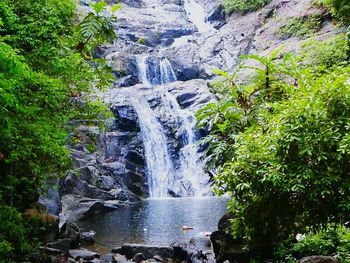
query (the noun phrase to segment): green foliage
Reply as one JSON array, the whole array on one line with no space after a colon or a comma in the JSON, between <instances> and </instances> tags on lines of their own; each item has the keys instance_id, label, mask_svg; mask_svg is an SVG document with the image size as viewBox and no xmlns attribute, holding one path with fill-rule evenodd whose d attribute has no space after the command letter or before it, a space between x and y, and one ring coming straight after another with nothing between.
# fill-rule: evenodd
<instances>
[{"instance_id":1,"label":"green foliage","mask_svg":"<svg viewBox=\"0 0 350 263\"><path fill-rule=\"evenodd\" d=\"M22 217L19 211L23 211L37 201L38 195L46 179L63 175L70 166L69 152L66 146L68 135L75 130L75 119L84 120L86 124L100 122L97 116L103 116L107 109L95 94L98 88L108 87L112 80L108 65L102 59L93 59L91 55L99 41L109 41L116 36L106 29L110 25L98 16L105 6L100 3L94 5L97 18L105 24L93 31L93 35L87 35L87 31L81 31L85 22L95 19L91 14L78 27L74 27L75 0L2 0L0 4L0 159L0 229L0 262L23 261L23 255L31 250L33 246L37 245L46 227L38 220L30 220ZM85 43L83 49L78 49L78 43Z\"/></svg>"},{"instance_id":2,"label":"green foliage","mask_svg":"<svg viewBox=\"0 0 350 263\"><path fill-rule=\"evenodd\" d=\"M231 14L235 12L239 12L244 13L257 10L262 7L266 5L272 1L270 0L225 0L224 2L224 6L226 13Z\"/></svg>"},{"instance_id":3,"label":"green foliage","mask_svg":"<svg viewBox=\"0 0 350 263\"><path fill-rule=\"evenodd\" d=\"M349 252L350 248L350 234L349 229L342 226L334 227L336 226L329 226L325 229L317 232L311 232L306 235L301 241L297 242L294 240L289 240L279 245L276 249L274 253L274 257L276 262L297 262L297 260L303 257L315 255L331 255L336 258L340 262L350 262L350 256Z\"/></svg>"},{"instance_id":4,"label":"green foliage","mask_svg":"<svg viewBox=\"0 0 350 263\"><path fill-rule=\"evenodd\" d=\"M303 69L298 59L290 54L278 59L278 50L268 57L253 55L245 56L242 68L255 70L256 76L242 85L238 85L230 78L228 84L231 92L215 105L210 105L198 113L199 122L202 126L209 124L211 131L209 137L204 139L204 143L209 143L207 157L217 166L218 173L215 178L218 193L229 193L232 198L229 204L229 211L234 214L232 232L235 237L244 238L248 248L263 256L270 254L276 244L310 228L319 229L328 223L342 223L349 219L350 204L348 200L350 183L348 179L349 174L350 146L349 132L350 122L350 67L339 67L324 71L308 68Z\"/></svg>"},{"instance_id":5,"label":"green foliage","mask_svg":"<svg viewBox=\"0 0 350 263\"><path fill-rule=\"evenodd\" d=\"M340 34L330 38L322 41L316 40L310 40L303 44L302 51L303 60L307 65L314 66L316 65L330 67L339 64L346 63L350 49L350 47L347 42L347 38L345 34Z\"/></svg>"},{"instance_id":6,"label":"green foliage","mask_svg":"<svg viewBox=\"0 0 350 263\"><path fill-rule=\"evenodd\" d=\"M91 3L90 6L93 10L93 12L90 12L80 24L79 23L78 30L79 33L82 37L82 41L77 45L78 52L84 49L90 54L97 45L98 44L107 43L112 44L117 37L114 30L113 25L117 18L113 14L122 7L121 3L118 4L111 7L112 15L108 17L106 14L102 14L106 9L108 5L105 1L100 1L95 3Z\"/></svg>"},{"instance_id":7,"label":"green foliage","mask_svg":"<svg viewBox=\"0 0 350 263\"><path fill-rule=\"evenodd\" d=\"M6 206L0 206L0 222L1 220L0 229L0 262L19 262L24 260L23 255L32 251L33 247L40 244L40 239L45 235L52 229L53 225L52 223L44 223L37 219L32 219L24 218L22 214L12 207Z\"/></svg>"},{"instance_id":8,"label":"green foliage","mask_svg":"<svg viewBox=\"0 0 350 263\"><path fill-rule=\"evenodd\" d=\"M280 28L277 32L277 35L282 38L289 38L293 36L300 37L306 37L310 36L320 30L321 24L321 20L320 16L316 15L308 15L310 16L296 17L287 20L286 24L281 27Z\"/></svg>"},{"instance_id":9,"label":"green foliage","mask_svg":"<svg viewBox=\"0 0 350 263\"><path fill-rule=\"evenodd\" d=\"M56 176L64 173L70 166L69 153L65 145L68 136L68 132L74 128L71 121L76 119L95 120L97 115L106 111L105 106L93 95L96 87L104 88L111 82L111 75L103 60L86 60L87 54L86 50L78 51L75 46L85 37L76 33L73 24L75 5L74 0L15 0L5 0L0 3L1 28L0 33L0 128L0 168L1 172L0 187L0 196L3 203L20 208L25 208L38 199L38 189L49 176ZM96 47L97 41L85 46L91 49ZM95 6L98 12L102 7ZM102 39L94 34L94 38Z\"/></svg>"},{"instance_id":10,"label":"green foliage","mask_svg":"<svg viewBox=\"0 0 350 263\"><path fill-rule=\"evenodd\" d=\"M147 44L146 43L146 42L145 38L138 38L137 43L143 45Z\"/></svg>"},{"instance_id":11,"label":"green foliage","mask_svg":"<svg viewBox=\"0 0 350 263\"><path fill-rule=\"evenodd\" d=\"M324 5L329 8L333 16L338 20L348 25L350 24L350 5L349 1L345 0L318 0L318 2Z\"/></svg>"}]
</instances>

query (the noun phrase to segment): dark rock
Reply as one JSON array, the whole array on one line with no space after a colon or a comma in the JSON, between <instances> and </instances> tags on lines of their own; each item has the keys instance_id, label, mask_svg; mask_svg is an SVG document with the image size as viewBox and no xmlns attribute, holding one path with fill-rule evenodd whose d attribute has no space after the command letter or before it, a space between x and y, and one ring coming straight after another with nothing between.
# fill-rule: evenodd
<instances>
[{"instance_id":1,"label":"dark rock","mask_svg":"<svg viewBox=\"0 0 350 263\"><path fill-rule=\"evenodd\" d=\"M232 261L236 261L242 263L249 262L250 260L248 253L243 249L243 244L242 240L237 239L233 239L230 233L230 224L231 226L230 220L232 219L232 215L226 213L219 221L218 226L218 230L213 232L210 237L213 247L217 262L221 263L227 260Z\"/></svg>"},{"instance_id":2,"label":"dark rock","mask_svg":"<svg viewBox=\"0 0 350 263\"><path fill-rule=\"evenodd\" d=\"M46 247L39 247L39 250L48 255L57 256L57 255L61 255L63 252L62 250L54 248Z\"/></svg>"},{"instance_id":3,"label":"dark rock","mask_svg":"<svg viewBox=\"0 0 350 263\"><path fill-rule=\"evenodd\" d=\"M133 262L139 263L144 260L145 260L145 258L143 254L141 253L136 253L132 259Z\"/></svg>"},{"instance_id":4,"label":"dark rock","mask_svg":"<svg viewBox=\"0 0 350 263\"><path fill-rule=\"evenodd\" d=\"M87 232L82 232L80 235L80 240L81 244L85 245L90 244L91 244L95 243L95 239L94 238L96 234L96 232L92 230L91 230Z\"/></svg>"},{"instance_id":5,"label":"dark rock","mask_svg":"<svg viewBox=\"0 0 350 263\"><path fill-rule=\"evenodd\" d=\"M225 232L229 232L231 227L231 223L233 222L231 222L233 219L233 215L229 213L226 214L222 217L220 219L218 223L218 230L225 231Z\"/></svg>"},{"instance_id":6,"label":"dark rock","mask_svg":"<svg viewBox=\"0 0 350 263\"><path fill-rule=\"evenodd\" d=\"M79 243L80 235L80 230L78 226L74 223L69 220L68 221L65 217L62 222L62 217L60 217L59 232L59 236L62 240L63 239L67 238L71 240L71 244L75 245Z\"/></svg>"},{"instance_id":7,"label":"dark rock","mask_svg":"<svg viewBox=\"0 0 350 263\"><path fill-rule=\"evenodd\" d=\"M72 195L64 195L62 198L62 211L60 215L60 221L69 220L79 220L86 217L100 213L105 212L111 211L118 208L121 204L117 200L106 201L97 199L85 198L80 196Z\"/></svg>"},{"instance_id":8,"label":"dark rock","mask_svg":"<svg viewBox=\"0 0 350 263\"><path fill-rule=\"evenodd\" d=\"M164 260L163 258L158 255L156 255L153 257L156 261L161 262L165 261Z\"/></svg>"},{"instance_id":9,"label":"dark rock","mask_svg":"<svg viewBox=\"0 0 350 263\"><path fill-rule=\"evenodd\" d=\"M144 259L150 259L157 255L164 258L172 258L174 254L174 251L172 247L160 246L145 245L135 244L126 244L121 247L121 248L117 250L113 250L113 252L116 251L116 252L126 256L128 259L132 259L136 254L140 253L143 255Z\"/></svg>"},{"instance_id":10,"label":"dark rock","mask_svg":"<svg viewBox=\"0 0 350 263\"><path fill-rule=\"evenodd\" d=\"M211 253L206 253L202 251L202 250L191 243L176 243L178 244L173 244L172 246L174 250L174 259L176 260L189 262L198 263L202 262L203 263L215 263L214 255Z\"/></svg>"},{"instance_id":11,"label":"dark rock","mask_svg":"<svg viewBox=\"0 0 350 263\"><path fill-rule=\"evenodd\" d=\"M68 251L68 255L76 260L82 259L87 260L92 260L96 258L100 258L100 255L94 252L88 250L82 249L73 249L75 250L70 250Z\"/></svg>"},{"instance_id":12,"label":"dark rock","mask_svg":"<svg viewBox=\"0 0 350 263\"><path fill-rule=\"evenodd\" d=\"M66 252L70 249L72 248L72 243L71 239L67 238L63 238L65 239L59 239L55 241L49 243L46 245L50 248L52 248L60 250L64 252Z\"/></svg>"},{"instance_id":13,"label":"dark rock","mask_svg":"<svg viewBox=\"0 0 350 263\"><path fill-rule=\"evenodd\" d=\"M116 80L114 84L115 87L127 87L137 85L135 84L139 83L139 79L136 76L130 75L122 77L121 77Z\"/></svg>"},{"instance_id":14,"label":"dark rock","mask_svg":"<svg viewBox=\"0 0 350 263\"><path fill-rule=\"evenodd\" d=\"M209 253L213 252L212 250L212 246L211 241L208 237L204 236L197 236L190 239L190 243L192 244L203 251L204 252L209 252Z\"/></svg>"},{"instance_id":15,"label":"dark rock","mask_svg":"<svg viewBox=\"0 0 350 263\"><path fill-rule=\"evenodd\" d=\"M338 263L338 260L332 257L328 256L308 256L310 257L305 257L298 261L301 263Z\"/></svg>"},{"instance_id":16,"label":"dark rock","mask_svg":"<svg viewBox=\"0 0 350 263\"><path fill-rule=\"evenodd\" d=\"M116 247L112 249L111 252L113 253L120 254L120 256L122 251L121 247Z\"/></svg>"}]
</instances>

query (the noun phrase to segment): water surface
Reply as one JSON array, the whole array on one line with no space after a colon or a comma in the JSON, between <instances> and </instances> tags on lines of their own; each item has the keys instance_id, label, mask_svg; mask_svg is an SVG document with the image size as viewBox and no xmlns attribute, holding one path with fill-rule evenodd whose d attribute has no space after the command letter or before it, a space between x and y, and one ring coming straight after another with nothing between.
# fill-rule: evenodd
<instances>
[{"instance_id":1,"label":"water surface","mask_svg":"<svg viewBox=\"0 0 350 263\"><path fill-rule=\"evenodd\" d=\"M136 204L124 207L109 213L102 214L94 216L86 220L79 222L79 227L86 231L93 230L96 232L96 240L99 245L111 248L126 243L132 243L162 245L169 245L174 242L178 242L189 241L190 238L197 235L201 232L213 232L217 227L218 220L226 213L227 199L214 197L205 197L201 198L178 198L156 199L148 199ZM185 231L181 228L185 225L193 228L193 230Z\"/></svg>"}]
</instances>

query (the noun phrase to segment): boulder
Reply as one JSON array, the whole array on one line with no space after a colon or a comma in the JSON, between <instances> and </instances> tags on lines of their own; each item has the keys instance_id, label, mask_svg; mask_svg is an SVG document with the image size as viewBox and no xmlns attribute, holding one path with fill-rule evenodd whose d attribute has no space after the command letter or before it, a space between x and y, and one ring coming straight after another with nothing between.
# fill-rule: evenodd
<instances>
[{"instance_id":1,"label":"boulder","mask_svg":"<svg viewBox=\"0 0 350 263\"><path fill-rule=\"evenodd\" d=\"M235 262L236 261L240 263L248 263L250 260L248 253L243 248L243 244L242 240L236 239L233 238L230 233L230 225L231 227L230 220L233 218L231 214L225 214L219 221L218 226L218 230L213 232L210 237L217 262L221 263L227 260Z\"/></svg>"},{"instance_id":2,"label":"boulder","mask_svg":"<svg viewBox=\"0 0 350 263\"><path fill-rule=\"evenodd\" d=\"M72 248L72 243L71 239L67 238L62 238L64 239L59 239L54 241L47 244L47 247L51 248L65 252L69 252L67 251Z\"/></svg>"},{"instance_id":3,"label":"boulder","mask_svg":"<svg viewBox=\"0 0 350 263\"><path fill-rule=\"evenodd\" d=\"M197 236L190 239L190 243L192 244L203 251L205 253L213 253L212 245L211 242L210 238L209 238L205 236Z\"/></svg>"},{"instance_id":4,"label":"boulder","mask_svg":"<svg viewBox=\"0 0 350 263\"><path fill-rule=\"evenodd\" d=\"M71 244L73 245L77 245L79 243L80 239L80 230L78 226L73 222L65 218L60 217L59 230L59 236L62 240L63 239L67 238L71 240Z\"/></svg>"},{"instance_id":5,"label":"boulder","mask_svg":"<svg viewBox=\"0 0 350 263\"><path fill-rule=\"evenodd\" d=\"M67 220L74 221L79 220L86 217L100 213L114 210L121 206L121 203L115 200L106 201L97 199L85 198L81 196L73 195L64 195L61 200L62 204L62 211L60 214L60 222L63 222Z\"/></svg>"},{"instance_id":6,"label":"boulder","mask_svg":"<svg viewBox=\"0 0 350 263\"><path fill-rule=\"evenodd\" d=\"M139 263L144 260L145 260L145 258L143 254L141 253L136 253L132 259L133 262Z\"/></svg>"},{"instance_id":7,"label":"boulder","mask_svg":"<svg viewBox=\"0 0 350 263\"><path fill-rule=\"evenodd\" d=\"M336 259L332 257L328 256L308 256L310 257L305 257L298 261L301 263L336 263L340 262Z\"/></svg>"},{"instance_id":8,"label":"boulder","mask_svg":"<svg viewBox=\"0 0 350 263\"><path fill-rule=\"evenodd\" d=\"M215 258L213 253L209 252L204 252L199 248L192 243L176 243L178 244L173 244L172 246L174 250L174 259L179 261L183 261L195 263L215 263Z\"/></svg>"},{"instance_id":9,"label":"boulder","mask_svg":"<svg viewBox=\"0 0 350 263\"><path fill-rule=\"evenodd\" d=\"M123 244L121 248L115 249L112 251L126 256L128 259L132 259L135 255L139 253L142 254L144 259L150 259L157 255L163 258L173 258L174 254L174 251L172 247L162 246L143 245L139 244Z\"/></svg>"},{"instance_id":10,"label":"boulder","mask_svg":"<svg viewBox=\"0 0 350 263\"><path fill-rule=\"evenodd\" d=\"M97 253L84 249L73 249L68 251L68 255L76 260L82 259L85 260L92 260L96 258L100 258L100 255Z\"/></svg>"},{"instance_id":11,"label":"boulder","mask_svg":"<svg viewBox=\"0 0 350 263\"><path fill-rule=\"evenodd\" d=\"M96 234L96 232L92 230L91 230L87 232L82 232L80 235L80 242L82 245L86 245L95 243L95 239L94 238Z\"/></svg>"},{"instance_id":12,"label":"boulder","mask_svg":"<svg viewBox=\"0 0 350 263\"><path fill-rule=\"evenodd\" d=\"M39 250L43 252L47 255L56 256L63 254L63 251L59 249L47 247L39 247Z\"/></svg>"}]
</instances>

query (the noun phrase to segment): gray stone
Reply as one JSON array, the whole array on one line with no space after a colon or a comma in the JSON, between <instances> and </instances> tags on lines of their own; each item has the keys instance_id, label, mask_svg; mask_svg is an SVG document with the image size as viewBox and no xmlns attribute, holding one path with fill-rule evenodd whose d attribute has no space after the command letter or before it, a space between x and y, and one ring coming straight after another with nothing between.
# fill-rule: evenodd
<instances>
[{"instance_id":1,"label":"gray stone","mask_svg":"<svg viewBox=\"0 0 350 263\"><path fill-rule=\"evenodd\" d=\"M138 263L139 263L144 260L145 260L145 258L143 254L141 253L137 253L133 256L132 261Z\"/></svg>"},{"instance_id":2,"label":"gray stone","mask_svg":"<svg viewBox=\"0 0 350 263\"><path fill-rule=\"evenodd\" d=\"M59 230L59 237L63 239L67 238L71 240L71 244L74 245L78 244L80 237L80 230L78 226L73 222L67 219L68 218L62 218L60 215Z\"/></svg>"},{"instance_id":3,"label":"gray stone","mask_svg":"<svg viewBox=\"0 0 350 263\"><path fill-rule=\"evenodd\" d=\"M219 221L218 226L218 230L211 233L210 239L212 243L213 249L217 262L223 262L227 260L232 261L236 261L244 263L250 261L249 255L247 253L244 249L244 245L243 241L238 239L234 239L230 234L230 228L231 224L230 220L233 218L231 214L225 214Z\"/></svg>"},{"instance_id":4,"label":"gray stone","mask_svg":"<svg viewBox=\"0 0 350 263\"><path fill-rule=\"evenodd\" d=\"M70 249L71 249L71 243L72 243L71 239L67 238L63 238L65 239L59 239L55 241L49 243L46 245L50 248L56 249L61 251L66 252Z\"/></svg>"},{"instance_id":5,"label":"gray stone","mask_svg":"<svg viewBox=\"0 0 350 263\"><path fill-rule=\"evenodd\" d=\"M205 236L197 236L190 239L190 243L202 250L204 252L209 253L213 253L212 246L211 242L209 238Z\"/></svg>"},{"instance_id":6,"label":"gray stone","mask_svg":"<svg viewBox=\"0 0 350 263\"><path fill-rule=\"evenodd\" d=\"M85 245L90 244L91 244L95 243L95 239L94 238L96 234L96 232L92 230L91 230L87 232L82 232L80 235L80 240L81 244Z\"/></svg>"},{"instance_id":7,"label":"gray stone","mask_svg":"<svg viewBox=\"0 0 350 263\"><path fill-rule=\"evenodd\" d=\"M172 246L174 250L174 259L178 261L183 261L197 263L201 263L199 262L206 263L215 263L214 255L212 253L208 253L203 251L199 248L197 247L193 244L188 242L189 243L177 243L172 245Z\"/></svg>"},{"instance_id":8,"label":"gray stone","mask_svg":"<svg viewBox=\"0 0 350 263\"><path fill-rule=\"evenodd\" d=\"M97 199L85 198L80 196L72 195L64 195L62 198L62 211L60 214L60 221L69 220L73 221L82 219L83 218L100 213L105 212L111 211L118 208L121 204L117 201L110 202L102 200Z\"/></svg>"},{"instance_id":9,"label":"gray stone","mask_svg":"<svg viewBox=\"0 0 350 263\"><path fill-rule=\"evenodd\" d=\"M39 250L45 253L45 254L55 256L60 255L64 252L62 250L54 248L48 247L39 247Z\"/></svg>"},{"instance_id":10,"label":"gray stone","mask_svg":"<svg viewBox=\"0 0 350 263\"><path fill-rule=\"evenodd\" d=\"M338 260L332 257L328 256L308 256L310 257L305 257L300 260L299 262L302 263L338 263Z\"/></svg>"},{"instance_id":11,"label":"gray stone","mask_svg":"<svg viewBox=\"0 0 350 263\"><path fill-rule=\"evenodd\" d=\"M88 250L82 249L73 249L68 251L68 255L76 260L82 259L87 260L92 260L96 258L100 258L100 256L99 254Z\"/></svg>"},{"instance_id":12,"label":"gray stone","mask_svg":"<svg viewBox=\"0 0 350 263\"><path fill-rule=\"evenodd\" d=\"M132 259L136 254L140 253L143 255L144 259L150 259L157 255L164 258L172 258L174 254L173 247L161 246L144 245L138 244L124 244L120 249L117 250L113 250L121 254L126 256L128 259Z\"/></svg>"}]
</instances>

